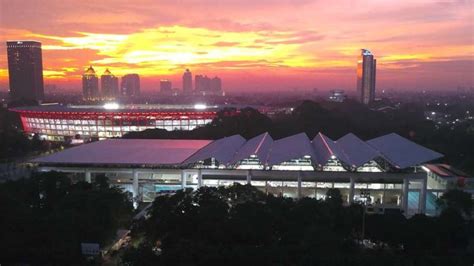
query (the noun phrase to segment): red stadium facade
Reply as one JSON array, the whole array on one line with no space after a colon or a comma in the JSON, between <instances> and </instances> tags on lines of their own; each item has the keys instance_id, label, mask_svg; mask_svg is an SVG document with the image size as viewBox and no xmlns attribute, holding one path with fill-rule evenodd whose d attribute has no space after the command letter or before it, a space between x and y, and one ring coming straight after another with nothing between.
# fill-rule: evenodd
<instances>
[{"instance_id":1,"label":"red stadium facade","mask_svg":"<svg viewBox=\"0 0 474 266\"><path fill-rule=\"evenodd\" d=\"M32 134L37 133L50 140L63 140L68 137L84 139L95 138L102 139L116 137L120 137L129 132L138 131L142 131L148 129L164 129L169 131L176 130L192 130L197 127L203 126L209 123L217 116L218 107L194 106L166 106L152 105L130 106L107 108L96 106L71 106L47 105L43 106L23 107L11 109L12 111L17 112L20 116L24 131Z\"/></svg>"}]
</instances>

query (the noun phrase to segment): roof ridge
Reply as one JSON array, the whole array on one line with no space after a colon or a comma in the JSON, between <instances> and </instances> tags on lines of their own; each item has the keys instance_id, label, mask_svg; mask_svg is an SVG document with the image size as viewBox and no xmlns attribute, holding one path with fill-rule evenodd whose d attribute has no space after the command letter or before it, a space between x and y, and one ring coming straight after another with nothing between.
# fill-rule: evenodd
<instances>
[{"instance_id":1,"label":"roof ridge","mask_svg":"<svg viewBox=\"0 0 474 266\"><path fill-rule=\"evenodd\" d=\"M269 134L267 133L269 132L265 132L263 137L262 138L254 151L254 154L256 154L260 149L263 144L264 141Z\"/></svg>"}]
</instances>

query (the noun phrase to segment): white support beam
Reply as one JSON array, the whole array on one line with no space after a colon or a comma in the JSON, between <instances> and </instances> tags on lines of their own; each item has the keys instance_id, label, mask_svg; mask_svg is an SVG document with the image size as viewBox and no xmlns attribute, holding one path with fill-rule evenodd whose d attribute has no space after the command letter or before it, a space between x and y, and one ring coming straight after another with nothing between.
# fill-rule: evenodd
<instances>
[{"instance_id":1,"label":"white support beam","mask_svg":"<svg viewBox=\"0 0 474 266\"><path fill-rule=\"evenodd\" d=\"M186 182L187 172L183 170L181 172L181 181L182 189L184 190L186 187Z\"/></svg>"},{"instance_id":2,"label":"white support beam","mask_svg":"<svg viewBox=\"0 0 474 266\"><path fill-rule=\"evenodd\" d=\"M349 196L348 203L350 206L353 203L354 197L355 181L353 177L351 177L350 180Z\"/></svg>"},{"instance_id":3,"label":"white support beam","mask_svg":"<svg viewBox=\"0 0 474 266\"><path fill-rule=\"evenodd\" d=\"M297 185L297 198L300 199L301 199L302 195L302 183L301 172L300 170L298 174Z\"/></svg>"},{"instance_id":4,"label":"white support beam","mask_svg":"<svg viewBox=\"0 0 474 266\"><path fill-rule=\"evenodd\" d=\"M139 182L138 173L134 168L133 173L133 181L132 186L133 198L133 202L134 208L137 208L138 206L138 202L142 200L139 197Z\"/></svg>"},{"instance_id":5,"label":"white support beam","mask_svg":"<svg viewBox=\"0 0 474 266\"><path fill-rule=\"evenodd\" d=\"M403 183L402 192L403 193L402 200L402 209L404 212L406 217L408 214L408 199L409 185L409 181L407 177L403 179Z\"/></svg>"},{"instance_id":6,"label":"white support beam","mask_svg":"<svg viewBox=\"0 0 474 266\"><path fill-rule=\"evenodd\" d=\"M202 186L203 185L202 182L202 173L201 169L198 169L198 188Z\"/></svg>"},{"instance_id":7,"label":"white support beam","mask_svg":"<svg viewBox=\"0 0 474 266\"><path fill-rule=\"evenodd\" d=\"M427 178L425 178L421 180L421 186L419 202L419 212L423 214L426 212L426 203L427 185Z\"/></svg>"},{"instance_id":8,"label":"white support beam","mask_svg":"<svg viewBox=\"0 0 474 266\"><path fill-rule=\"evenodd\" d=\"M91 177L91 171L88 169L86 169L85 172L85 179L84 181L88 183L91 183L92 182Z\"/></svg>"},{"instance_id":9,"label":"white support beam","mask_svg":"<svg viewBox=\"0 0 474 266\"><path fill-rule=\"evenodd\" d=\"M247 184L251 184L252 174L251 170L247 170L247 174L246 178Z\"/></svg>"}]
</instances>

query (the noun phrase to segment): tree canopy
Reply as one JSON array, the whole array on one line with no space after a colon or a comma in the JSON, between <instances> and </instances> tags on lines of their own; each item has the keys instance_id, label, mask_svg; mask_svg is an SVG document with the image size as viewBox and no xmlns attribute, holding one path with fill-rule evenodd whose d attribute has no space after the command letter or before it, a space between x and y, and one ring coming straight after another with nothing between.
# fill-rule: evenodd
<instances>
[{"instance_id":1,"label":"tree canopy","mask_svg":"<svg viewBox=\"0 0 474 266\"><path fill-rule=\"evenodd\" d=\"M461 217L458 212L436 218L419 215L407 219L399 212L389 212L385 214L370 215L366 214L366 238L375 246L368 248L361 244L363 207L359 205L343 207L338 189L330 190L326 201L307 198L296 200L268 195L251 186L235 184L230 187L203 187L195 191L180 191L175 194L157 197L151 206L149 219L137 221L133 227L132 238L140 240L137 244L128 248L122 255L122 263L126 265L215 265L219 264L234 265L381 265L443 265L449 262L452 265L462 265L470 260L468 248L468 239L474 237L468 228L473 225Z\"/></svg>"},{"instance_id":2,"label":"tree canopy","mask_svg":"<svg viewBox=\"0 0 474 266\"><path fill-rule=\"evenodd\" d=\"M98 243L102 246L108 244L115 236L117 229L128 225L131 219L132 207L129 195L114 187L109 187L106 180L99 178L96 183L91 184L83 182L73 183L61 173L52 172L38 174L29 179L23 179L16 181L9 181L0 184L0 263L18 263L64 265L80 265L84 263L81 253L80 243Z\"/></svg>"}]
</instances>

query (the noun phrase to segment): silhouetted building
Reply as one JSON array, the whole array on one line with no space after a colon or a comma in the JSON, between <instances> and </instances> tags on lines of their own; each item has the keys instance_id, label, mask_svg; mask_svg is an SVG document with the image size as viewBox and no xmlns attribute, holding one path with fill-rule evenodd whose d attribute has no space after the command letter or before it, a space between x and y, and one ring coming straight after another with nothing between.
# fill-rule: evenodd
<instances>
[{"instance_id":1,"label":"silhouetted building","mask_svg":"<svg viewBox=\"0 0 474 266\"><path fill-rule=\"evenodd\" d=\"M92 66L90 66L85 72L82 77L83 93L83 99L86 100L96 100L100 99L99 91L98 78Z\"/></svg>"},{"instance_id":2,"label":"silhouetted building","mask_svg":"<svg viewBox=\"0 0 474 266\"><path fill-rule=\"evenodd\" d=\"M110 69L106 69L101 77L101 87L102 97L105 99L114 99L118 94L118 78L113 75L109 70Z\"/></svg>"},{"instance_id":3,"label":"silhouetted building","mask_svg":"<svg viewBox=\"0 0 474 266\"><path fill-rule=\"evenodd\" d=\"M220 78L216 76L212 80L211 78L210 85L210 90L215 93L222 91L222 83Z\"/></svg>"},{"instance_id":4,"label":"silhouetted building","mask_svg":"<svg viewBox=\"0 0 474 266\"><path fill-rule=\"evenodd\" d=\"M209 78L206 76L200 75L196 75L195 78L195 91L199 93L206 92L210 91L210 78Z\"/></svg>"},{"instance_id":5,"label":"silhouetted building","mask_svg":"<svg viewBox=\"0 0 474 266\"><path fill-rule=\"evenodd\" d=\"M182 79L183 93L187 94L191 94L193 85L192 82L192 73L188 70L190 69L186 69L185 73L183 75Z\"/></svg>"},{"instance_id":6,"label":"silhouetted building","mask_svg":"<svg viewBox=\"0 0 474 266\"><path fill-rule=\"evenodd\" d=\"M195 89L196 93L204 95L217 95L222 93L222 82L220 78L218 77L210 78L206 76L200 75L196 75L195 78Z\"/></svg>"},{"instance_id":7,"label":"silhouetted building","mask_svg":"<svg viewBox=\"0 0 474 266\"><path fill-rule=\"evenodd\" d=\"M160 91L161 93L165 93L169 94L172 93L172 84L170 80L168 80L164 79L166 80L161 80L160 83Z\"/></svg>"},{"instance_id":8,"label":"silhouetted building","mask_svg":"<svg viewBox=\"0 0 474 266\"><path fill-rule=\"evenodd\" d=\"M375 97L376 72L376 61L372 53L368 50L362 48L361 53L358 61L357 72L357 91L360 102L364 104L370 104L374 101Z\"/></svg>"},{"instance_id":9,"label":"silhouetted building","mask_svg":"<svg viewBox=\"0 0 474 266\"><path fill-rule=\"evenodd\" d=\"M18 100L22 99L42 101L44 97L43 77L42 54L41 43L36 41L7 41L7 48L8 66L9 76L10 96L12 100Z\"/></svg>"},{"instance_id":10,"label":"silhouetted building","mask_svg":"<svg viewBox=\"0 0 474 266\"><path fill-rule=\"evenodd\" d=\"M121 94L122 96L133 97L140 96L140 79L138 74L128 74L124 76L123 75L121 82Z\"/></svg>"}]
</instances>

